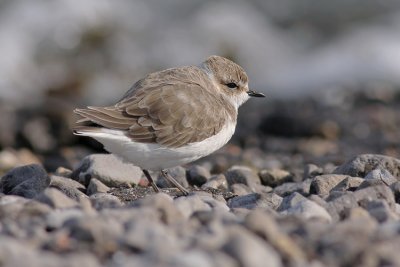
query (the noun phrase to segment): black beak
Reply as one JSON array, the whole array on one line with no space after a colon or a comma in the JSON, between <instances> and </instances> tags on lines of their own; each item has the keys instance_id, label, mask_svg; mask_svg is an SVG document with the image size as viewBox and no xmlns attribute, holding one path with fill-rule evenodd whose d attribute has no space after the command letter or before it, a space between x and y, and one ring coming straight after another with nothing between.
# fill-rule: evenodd
<instances>
[{"instance_id":1,"label":"black beak","mask_svg":"<svg viewBox=\"0 0 400 267\"><path fill-rule=\"evenodd\" d=\"M252 97L265 97L265 95L261 93L254 91L251 90L247 91L247 94Z\"/></svg>"}]
</instances>

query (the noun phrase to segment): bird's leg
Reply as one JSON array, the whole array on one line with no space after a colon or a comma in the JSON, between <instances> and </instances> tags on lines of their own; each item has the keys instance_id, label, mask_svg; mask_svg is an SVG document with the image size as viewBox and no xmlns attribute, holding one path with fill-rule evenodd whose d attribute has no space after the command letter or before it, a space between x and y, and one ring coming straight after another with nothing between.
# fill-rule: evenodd
<instances>
[{"instance_id":1,"label":"bird's leg","mask_svg":"<svg viewBox=\"0 0 400 267\"><path fill-rule=\"evenodd\" d=\"M170 176L166 170L162 170L161 173L163 177L177 187L184 195L188 195L189 193L190 192L186 189L178 182L171 176Z\"/></svg>"},{"instance_id":2,"label":"bird's leg","mask_svg":"<svg viewBox=\"0 0 400 267\"><path fill-rule=\"evenodd\" d=\"M149 170L142 169L144 170L142 170L146 177L148 181L153 188L156 193L160 192L160 190L156 184L155 183L148 171Z\"/></svg>"}]
</instances>

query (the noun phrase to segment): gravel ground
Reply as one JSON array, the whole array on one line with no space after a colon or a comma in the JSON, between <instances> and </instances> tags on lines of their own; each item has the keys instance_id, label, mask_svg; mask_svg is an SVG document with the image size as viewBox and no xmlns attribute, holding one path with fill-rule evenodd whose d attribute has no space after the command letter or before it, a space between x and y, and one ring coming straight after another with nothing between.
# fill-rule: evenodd
<instances>
[{"instance_id":1,"label":"gravel ground","mask_svg":"<svg viewBox=\"0 0 400 267\"><path fill-rule=\"evenodd\" d=\"M43 129L29 138L16 123L12 132L21 138L13 140L3 134L0 155L0 260L1 266L260 266L400 266L400 174L398 114L398 95L379 93L343 93L342 102L326 102L323 97L294 100L285 104L276 102L261 110L253 107L244 107L235 139L220 151L196 163L171 169L169 173L192 192L188 196L184 196L155 173L157 183L162 189L161 193L155 194L138 168L121 162L112 155L99 153L99 146L94 143L82 147L83 139L58 139L57 127L45 132L45 113L30 121L40 124Z\"/></svg>"}]
</instances>

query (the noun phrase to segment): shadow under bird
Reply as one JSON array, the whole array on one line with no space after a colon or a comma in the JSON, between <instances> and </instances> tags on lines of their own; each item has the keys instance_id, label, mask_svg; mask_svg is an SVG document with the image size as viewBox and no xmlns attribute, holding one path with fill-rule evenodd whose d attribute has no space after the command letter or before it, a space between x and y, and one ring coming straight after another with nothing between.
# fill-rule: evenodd
<instances>
[{"instance_id":1,"label":"shadow under bird","mask_svg":"<svg viewBox=\"0 0 400 267\"><path fill-rule=\"evenodd\" d=\"M188 66L168 69L150 74L135 83L115 105L103 107L88 107L84 109L75 109L74 112L81 116L77 126L73 128L74 134L91 137L103 144L105 149L126 161L140 167L154 190L160 192L148 170L160 171L163 177L177 187L183 194L188 194L188 190L178 183L173 177L169 175L166 169L191 162L210 154L225 145L231 138L235 130L239 106L245 102L251 97L264 97L263 94L250 90L248 86L248 77L243 68L228 59L218 56L211 56L199 66Z\"/></svg>"}]
</instances>

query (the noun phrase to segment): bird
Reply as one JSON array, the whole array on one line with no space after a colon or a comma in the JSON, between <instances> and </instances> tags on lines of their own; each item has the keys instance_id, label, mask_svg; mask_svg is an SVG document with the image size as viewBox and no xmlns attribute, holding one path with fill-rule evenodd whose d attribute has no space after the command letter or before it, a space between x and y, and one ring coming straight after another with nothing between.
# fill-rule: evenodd
<instances>
[{"instance_id":1,"label":"bird","mask_svg":"<svg viewBox=\"0 0 400 267\"><path fill-rule=\"evenodd\" d=\"M208 155L219 149L229 141L234 133L237 122L238 108L251 97L265 97L264 94L249 89L247 74L241 66L226 58L214 55L209 57L199 65L178 67L151 73L136 82L123 96L116 104L102 107L92 106L85 108L78 108L73 111L80 116L72 130L75 135L85 136L93 138L102 144L106 150L126 162L131 163L141 168L145 176L155 192L161 192L148 171L159 171L164 178L180 190L185 196L190 192L178 182L168 173L167 169L189 163Z\"/></svg>"}]
</instances>

